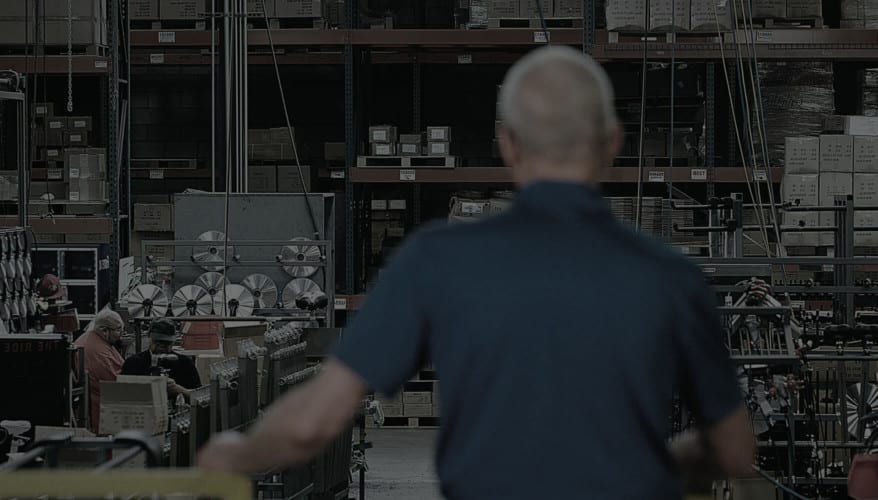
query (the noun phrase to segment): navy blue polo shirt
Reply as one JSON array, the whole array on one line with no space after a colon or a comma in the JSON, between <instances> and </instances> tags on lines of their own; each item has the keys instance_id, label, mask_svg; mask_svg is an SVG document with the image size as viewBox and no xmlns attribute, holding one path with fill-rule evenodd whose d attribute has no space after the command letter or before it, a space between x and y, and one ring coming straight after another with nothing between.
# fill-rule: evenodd
<instances>
[{"instance_id":1,"label":"navy blue polo shirt","mask_svg":"<svg viewBox=\"0 0 878 500\"><path fill-rule=\"evenodd\" d=\"M596 189L579 184L542 182L526 186L508 211L482 222L425 229L407 238L337 347L336 356L379 392L393 395L427 358L432 361L440 379L441 427L436 457L442 491L450 499L532 499L537 498L668 499L681 497L681 480L667 449L674 387L683 387L686 401L700 422L708 426L733 412L742 403L715 310L715 296L706 285L699 269L678 252L619 224Z\"/></svg>"}]
</instances>

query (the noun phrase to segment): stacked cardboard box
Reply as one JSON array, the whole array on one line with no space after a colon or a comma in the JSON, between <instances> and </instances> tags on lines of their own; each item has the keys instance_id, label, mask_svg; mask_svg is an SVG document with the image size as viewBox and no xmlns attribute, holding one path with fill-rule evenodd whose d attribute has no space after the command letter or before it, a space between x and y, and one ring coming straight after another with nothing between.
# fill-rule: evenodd
<instances>
[{"instance_id":1,"label":"stacked cardboard box","mask_svg":"<svg viewBox=\"0 0 878 500\"><path fill-rule=\"evenodd\" d=\"M432 126L427 128L426 137L427 135L427 156L451 156L451 128L446 126Z\"/></svg>"},{"instance_id":2,"label":"stacked cardboard box","mask_svg":"<svg viewBox=\"0 0 878 500\"><path fill-rule=\"evenodd\" d=\"M301 169L295 165L284 164L286 165L261 165L248 167L248 191L252 193L300 193L311 190L311 167L307 165L302 165Z\"/></svg>"},{"instance_id":3,"label":"stacked cardboard box","mask_svg":"<svg viewBox=\"0 0 878 500\"><path fill-rule=\"evenodd\" d=\"M176 21L184 20L191 21L203 21L204 17L206 4L205 0L160 0L159 11L160 19Z\"/></svg>"},{"instance_id":4,"label":"stacked cardboard box","mask_svg":"<svg viewBox=\"0 0 878 500\"><path fill-rule=\"evenodd\" d=\"M168 417L167 378L161 377L119 375L115 382L101 382L100 420L99 424L100 434L114 434L128 430L139 430L151 435L159 435L167 431Z\"/></svg>"},{"instance_id":5,"label":"stacked cardboard box","mask_svg":"<svg viewBox=\"0 0 878 500\"><path fill-rule=\"evenodd\" d=\"M878 4L871 0L841 0L840 4L841 10L840 28L874 29L878 29Z\"/></svg>"},{"instance_id":6,"label":"stacked cardboard box","mask_svg":"<svg viewBox=\"0 0 878 500\"><path fill-rule=\"evenodd\" d=\"M65 46L68 41L68 3L57 1L29 2L7 1L0 3L0 44L13 45L36 44L54 46ZM106 2L98 0L71 0L70 6L73 16L70 26L71 41L74 46L107 46L107 27ZM39 31L35 23L38 2L40 8Z\"/></svg>"},{"instance_id":7,"label":"stacked cardboard box","mask_svg":"<svg viewBox=\"0 0 878 500\"><path fill-rule=\"evenodd\" d=\"M386 125L369 126L369 134L370 154L373 156L397 156L397 151L398 134L396 126Z\"/></svg>"},{"instance_id":8,"label":"stacked cardboard box","mask_svg":"<svg viewBox=\"0 0 878 500\"><path fill-rule=\"evenodd\" d=\"M293 149L293 142L295 135L295 130L293 130L293 138L291 139L289 130L285 127L278 127L267 129L252 129L248 130L248 160L261 161L291 160L294 158Z\"/></svg>"},{"instance_id":9,"label":"stacked cardboard box","mask_svg":"<svg viewBox=\"0 0 878 500\"><path fill-rule=\"evenodd\" d=\"M407 213L407 202L403 199L372 199L371 204L371 252L376 263L380 263L405 236L405 232Z\"/></svg>"},{"instance_id":10,"label":"stacked cardboard box","mask_svg":"<svg viewBox=\"0 0 878 500\"><path fill-rule=\"evenodd\" d=\"M140 266L140 258L143 253L143 241L174 241L174 207L171 195L138 195L134 200L132 219L132 232L130 238L130 254L135 257L136 265ZM174 247L158 244L146 245L146 255L161 261L174 261Z\"/></svg>"},{"instance_id":11,"label":"stacked cardboard box","mask_svg":"<svg viewBox=\"0 0 878 500\"><path fill-rule=\"evenodd\" d=\"M65 153L66 175L68 182L68 200L83 202L87 201L102 202L107 201L107 168L106 151L102 148L68 148Z\"/></svg>"},{"instance_id":12,"label":"stacked cardboard box","mask_svg":"<svg viewBox=\"0 0 878 500\"><path fill-rule=\"evenodd\" d=\"M863 104L862 115L869 117L878 117L878 69L872 68L864 70L863 83Z\"/></svg>"}]
</instances>

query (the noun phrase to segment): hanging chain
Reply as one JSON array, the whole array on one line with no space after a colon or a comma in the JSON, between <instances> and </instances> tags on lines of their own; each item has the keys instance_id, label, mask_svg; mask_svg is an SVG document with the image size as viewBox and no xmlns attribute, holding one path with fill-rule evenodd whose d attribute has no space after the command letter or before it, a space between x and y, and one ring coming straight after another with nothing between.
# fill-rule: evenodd
<instances>
[{"instance_id":1,"label":"hanging chain","mask_svg":"<svg viewBox=\"0 0 878 500\"><path fill-rule=\"evenodd\" d=\"M68 113L73 113L73 85L72 64L73 60L72 55L72 25L73 19L72 4L72 0L67 0L67 103L66 108Z\"/></svg>"}]
</instances>

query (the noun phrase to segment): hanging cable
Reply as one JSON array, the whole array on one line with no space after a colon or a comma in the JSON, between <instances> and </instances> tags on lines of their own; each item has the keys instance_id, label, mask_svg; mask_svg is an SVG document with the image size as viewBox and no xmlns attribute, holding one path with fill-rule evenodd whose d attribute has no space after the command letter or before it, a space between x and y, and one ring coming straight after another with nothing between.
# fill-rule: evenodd
<instances>
[{"instance_id":1,"label":"hanging cable","mask_svg":"<svg viewBox=\"0 0 878 500\"><path fill-rule=\"evenodd\" d=\"M266 8L266 0L261 0L263 18L265 22L268 41L273 63L276 78L286 125L291 142L299 178L301 183L304 196L304 201L307 208L309 218L312 224L314 239L321 239L319 227L308 195L309 191L305 181L292 128L280 72ZM537 4L539 7L539 0Z\"/></svg>"},{"instance_id":2,"label":"hanging cable","mask_svg":"<svg viewBox=\"0 0 878 500\"><path fill-rule=\"evenodd\" d=\"M675 92L676 84L675 72L676 60L676 47L677 43L676 34L676 6L677 0L671 0L671 56L670 79L670 126L668 142L669 170L668 197L668 243L672 242L673 230L673 209L674 154L675 136L674 138L675 126L675 100L676 96Z\"/></svg>"},{"instance_id":3,"label":"hanging cable","mask_svg":"<svg viewBox=\"0 0 878 500\"><path fill-rule=\"evenodd\" d=\"M643 152L645 129L646 95L648 49L646 37L642 36L643 50L641 88L641 102L639 132L638 160L637 181L637 194L635 210L635 228L639 231L641 227L643 188Z\"/></svg>"},{"instance_id":4,"label":"hanging cable","mask_svg":"<svg viewBox=\"0 0 878 500\"><path fill-rule=\"evenodd\" d=\"M763 478L774 485L776 489L780 490L793 497L800 500L812 500L800 494L794 490L786 486L781 483L776 479L765 472L755 465L753 465L753 470L757 472Z\"/></svg>"},{"instance_id":5,"label":"hanging cable","mask_svg":"<svg viewBox=\"0 0 878 500\"><path fill-rule=\"evenodd\" d=\"M546 44L549 45L551 44L550 36L548 30L541 3L543 2L540 0L535 0L539 18L540 19L542 31L544 35Z\"/></svg>"}]
</instances>

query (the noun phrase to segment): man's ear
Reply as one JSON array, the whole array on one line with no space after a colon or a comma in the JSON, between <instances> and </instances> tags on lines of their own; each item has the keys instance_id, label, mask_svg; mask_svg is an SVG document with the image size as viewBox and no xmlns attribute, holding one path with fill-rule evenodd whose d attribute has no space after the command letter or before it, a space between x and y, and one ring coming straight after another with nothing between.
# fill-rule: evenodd
<instances>
[{"instance_id":1,"label":"man's ear","mask_svg":"<svg viewBox=\"0 0 878 500\"><path fill-rule=\"evenodd\" d=\"M609 135L608 139L605 145L603 161L603 166L611 166L614 160L621 150L624 143L624 130L621 125L617 125Z\"/></svg>"},{"instance_id":2,"label":"man's ear","mask_svg":"<svg viewBox=\"0 0 878 500\"><path fill-rule=\"evenodd\" d=\"M517 144L511 132L506 127L501 127L498 136L500 153L504 163L508 167L516 167L520 161L520 152Z\"/></svg>"}]
</instances>

